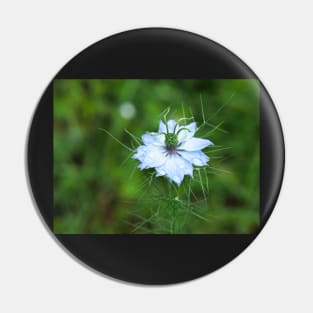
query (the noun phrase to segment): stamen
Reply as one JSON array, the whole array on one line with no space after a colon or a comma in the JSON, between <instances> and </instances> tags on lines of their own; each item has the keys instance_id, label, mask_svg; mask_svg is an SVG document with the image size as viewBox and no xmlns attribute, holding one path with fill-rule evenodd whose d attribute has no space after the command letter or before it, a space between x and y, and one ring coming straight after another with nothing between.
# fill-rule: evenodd
<instances>
[{"instance_id":1,"label":"stamen","mask_svg":"<svg viewBox=\"0 0 313 313\"><path fill-rule=\"evenodd\" d=\"M180 128L176 135L177 135L183 130L188 130L186 131L191 132L188 128L184 127L182 128Z\"/></svg>"},{"instance_id":2,"label":"stamen","mask_svg":"<svg viewBox=\"0 0 313 313\"><path fill-rule=\"evenodd\" d=\"M176 149L178 146L178 138L176 134L174 133L167 133L166 136L165 140L166 150L170 153L176 153Z\"/></svg>"}]
</instances>

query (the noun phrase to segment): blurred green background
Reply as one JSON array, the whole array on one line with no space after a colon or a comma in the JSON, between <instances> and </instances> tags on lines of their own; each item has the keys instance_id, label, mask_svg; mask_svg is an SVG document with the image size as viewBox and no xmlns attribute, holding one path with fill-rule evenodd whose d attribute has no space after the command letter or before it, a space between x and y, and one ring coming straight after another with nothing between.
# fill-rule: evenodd
<instances>
[{"instance_id":1,"label":"blurred green background","mask_svg":"<svg viewBox=\"0 0 313 313\"><path fill-rule=\"evenodd\" d=\"M136 147L134 140L126 133L125 129L139 137L147 131L157 131L162 111L170 107L169 118L180 119L183 115L183 106L187 116L191 116L191 111L198 125L202 122L201 96L205 115L208 120L207 131L211 134L207 137L217 145L205 151L211 158L207 175L208 179L209 194L205 200L200 184L193 186L194 200L200 199L199 203L202 219L195 216L188 216L185 225L180 232L197 234L252 233L258 229L259 223L259 89L258 82L254 80L189 80L116 79L112 80L54 80L54 232L66 234L105 233L164 233L153 223L145 223L145 227L136 229L135 225L141 223L142 217L148 218L157 201L146 202L141 200L143 192L149 194L149 187L145 185L147 173L136 168L140 162L129 158L130 153L107 134L98 128L104 128L126 145ZM165 178L156 178L154 183L162 185L166 184Z\"/></svg>"}]
</instances>

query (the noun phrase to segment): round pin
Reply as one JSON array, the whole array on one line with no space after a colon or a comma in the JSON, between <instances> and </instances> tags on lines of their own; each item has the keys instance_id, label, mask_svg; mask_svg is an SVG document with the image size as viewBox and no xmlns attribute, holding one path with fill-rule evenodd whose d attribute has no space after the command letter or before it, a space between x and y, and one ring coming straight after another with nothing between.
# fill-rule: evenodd
<instances>
[{"instance_id":1,"label":"round pin","mask_svg":"<svg viewBox=\"0 0 313 313\"><path fill-rule=\"evenodd\" d=\"M33 117L28 140L28 173L33 196L39 211L52 234L68 252L96 271L124 281L147 284L170 284L191 280L210 273L222 267L240 254L257 236L272 213L281 186L284 168L284 145L281 125L273 102L259 79L246 64L231 52L215 42L195 34L173 29L150 28L123 32L100 41L84 50L67 63L55 76L43 94Z\"/></svg>"}]
</instances>

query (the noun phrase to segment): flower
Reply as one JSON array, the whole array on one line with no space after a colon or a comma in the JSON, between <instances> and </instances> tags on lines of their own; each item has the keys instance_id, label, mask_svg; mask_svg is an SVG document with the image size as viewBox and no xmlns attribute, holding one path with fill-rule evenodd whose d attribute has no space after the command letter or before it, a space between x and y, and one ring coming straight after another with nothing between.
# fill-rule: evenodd
<instances>
[{"instance_id":1,"label":"flower","mask_svg":"<svg viewBox=\"0 0 313 313\"><path fill-rule=\"evenodd\" d=\"M201 150L213 144L210 140L194 137L196 130L196 123L194 122L187 125L178 125L175 120L170 120L167 122L160 121L158 132L146 133L142 136L142 141L144 145L137 147L136 153L131 157L138 160L141 162L138 167L142 170L150 168L155 168L157 175L155 176L166 176L170 181L180 185L185 175L193 176L193 165L198 166L205 166L209 160L209 157L203 152Z\"/></svg>"}]
</instances>

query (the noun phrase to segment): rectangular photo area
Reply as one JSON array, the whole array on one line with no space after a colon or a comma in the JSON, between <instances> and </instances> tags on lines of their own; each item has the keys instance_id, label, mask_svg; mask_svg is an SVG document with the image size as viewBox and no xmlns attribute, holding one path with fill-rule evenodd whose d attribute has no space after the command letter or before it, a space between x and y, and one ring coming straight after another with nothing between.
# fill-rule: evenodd
<instances>
[{"instance_id":1,"label":"rectangular photo area","mask_svg":"<svg viewBox=\"0 0 313 313\"><path fill-rule=\"evenodd\" d=\"M55 234L174 234L255 234L260 228L260 93L258 80L248 79L55 79L53 89L53 186L54 210L53 229Z\"/></svg>"}]
</instances>

